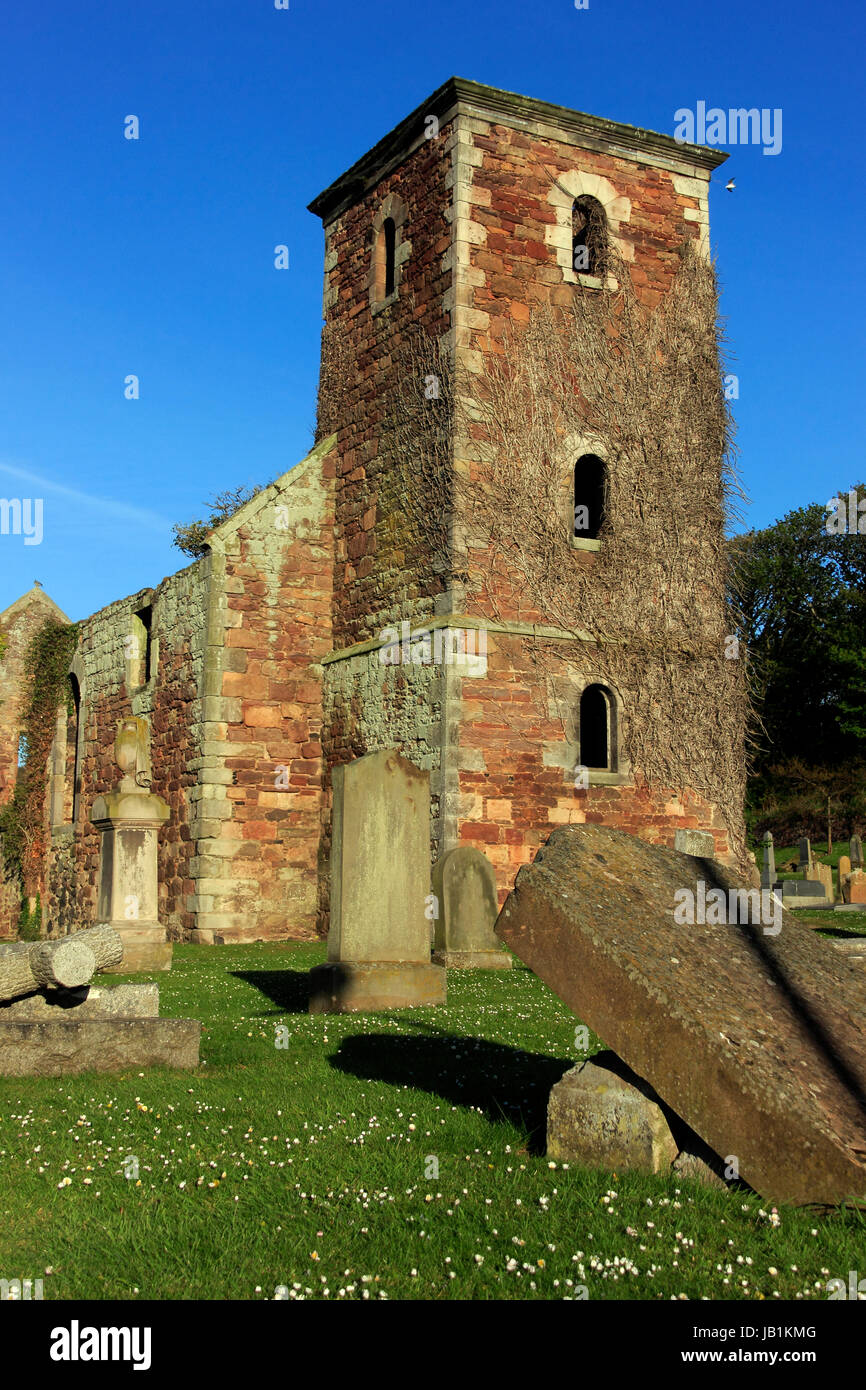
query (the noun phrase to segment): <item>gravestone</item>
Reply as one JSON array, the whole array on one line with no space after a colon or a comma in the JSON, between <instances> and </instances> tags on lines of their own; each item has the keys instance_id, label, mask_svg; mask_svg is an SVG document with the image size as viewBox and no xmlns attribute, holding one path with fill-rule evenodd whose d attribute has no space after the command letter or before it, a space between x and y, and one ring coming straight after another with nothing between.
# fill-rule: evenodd
<instances>
[{"instance_id":1,"label":"gravestone","mask_svg":"<svg viewBox=\"0 0 866 1390\"><path fill-rule=\"evenodd\" d=\"M355 1012L444 1003L446 994L445 969L430 962L429 922L424 912L430 895L430 808L429 775L401 756L396 749L372 753L333 770L330 926L328 940L328 963L310 971L310 1012Z\"/></svg>"},{"instance_id":2,"label":"gravestone","mask_svg":"<svg viewBox=\"0 0 866 1390\"><path fill-rule=\"evenodd\" d=\"M850 859L852 868L863 868L863 851L861 838L856 834L851 836L850 843Z\"/></svg>"},{"instance_id":3,"label":"gravestone","mask_svg":"<svg viewBox=\"0 0 866 1390\"><path fill-rule=\"evenodd\" d=\"M763 861L761 873L761 884L762 888L772 889L776 882L776 873L773 840L772 834L767 830L763 836Z\"/></svg>"},{"instance_id":4,"label":"gravestone","mask_svg":"<svg viewBox=\"0 0 866 1390\"><path fill-rule=\"evenodd\" d=\"M808 871L812 866L812 855L810 841L808 837L803 837L798 841L799 863L799 869L802 871Z\"/></svg>"},{"instance_id":5,"label":"gravestone","mask_svg":"<svg viewBox=\"0 0 866 1390\"><path fill-rule=\"evenodd\" d=\"M434 866L432 881L433 896L438 912L435 921L433 962L446 967L470 967L492 969L509 969L513 960L493 932L498 910L495 874L492 865L481 852L471 847L461 846L447 852Z\"/></svg>"},{"instance_id":6,"label":"gravestone","mask_svg":"<svg viewBox=\"0 0 866 1390\"><path fill-rule=\"evenodd\" d=\"M123 775L116 790L96 797L90 817L101 835L97 921L112 927L123 939L123 972L170 970L173 949L158 918L158 830L169 817L169 808L163 800L149 791L150 781L147 721L139 717L120 720L115 743L115 759Z\"/></svg>"},{"instance_id":7,"label":"gravestone","mask_svg":"<svg viewBox=\"0 0 866 1390\"><path fill-rule=\"evenodd\" d=\"M111 990L92 986L94 973L108 971L122 962L123 943L118 933L104 924L56 940L0 946L0 1076L58 1076L90 1071L107 1072L158 1065L187 1069L198 1065L201 1024L194 1019L160 1019L157 985L120 985Z\"/></svg>"},{"instance_id":8,"label":"gravestone","mask_svg":"<svg viewBox=\"0 0 866 1390\"><path fill-rule=\"evenodd\" d=\"M617 829L590 825L557 828L531 864L522 868L496 923L497 933L658 1096L717 1155L736 1159L740 1177L772 1202L833 1204L866 1197L866 1004L859 970L828 943L797 922L767 891L748 890L727 867L654 847ZM727 923L712 926L698 907L711 890L728 903Z\"/></svg>"},{"instance_id":9,"label":"gravestone","mask_svg":"<svg viewBox=\"0 0 866 1390\"><path fill-rule=\"evenodd\" d=\"M820 885L824 895L829 903L833 903L835 894L834 887L832 867L819 861L813 857L806 876L806 882Z\"/></svg>"},{"instance_id":10,"label":"gravestone","mask_svg":"<svg viewBox=\"0 0 866 1390\"><path fill-rule=\"evenodd\" d=\"M839 857L838 866L838 876L840 897L843 902L850 902L850 884L849 882L852 868L850 858L844 855Z\"/></svg>"}]
</instances>

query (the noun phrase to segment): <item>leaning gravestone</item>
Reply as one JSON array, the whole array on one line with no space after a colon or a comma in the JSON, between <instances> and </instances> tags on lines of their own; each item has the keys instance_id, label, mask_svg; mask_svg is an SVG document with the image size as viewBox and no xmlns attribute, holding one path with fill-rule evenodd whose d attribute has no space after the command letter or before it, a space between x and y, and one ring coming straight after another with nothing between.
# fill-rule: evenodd
<instances>
[{"instance_id":1,"label":"leaning gravestone","mask_svg":"<svg viewBox=\"0 0 866 1390\"><path fill-rule=\"evenodd\" d=\"M434 866L432 881L434 899L438 912L435 921L433 962L446 967L469 967L491 969L510 969L513 960L495 935L494 927L498 910L494 868L481 852L469 846L461 846L447 852Z\"/></svg>"},{"instance_id":2,"label":"leaning gravestone","mask_svg":"<svg viewBox=\"0 0 866 1390\"><path fill-rule=\"evenodd\" d=\"M857 835L852 835L850 841L850 859L852 868L863 868L863 851L861 838Z\"/></svg>"},{"instance_id":3,"label":"leaning gravestone","mask_svg":"<svg viewBox=\"0 0 866 1390\"><path fill-rule=\"evenodd\" d=\"M355 1012L444 1003L446 994L445 969L430 962L429 922L424 912L430 893L430 807L429 776L392 749L369 754L353 762L334 768L330 921L327 964L310 971L310 1012Z\"/></svg>"},{"instance_id":4,"label":"leaning gravestone","mask_svg":"<svg viewBox=\"0 0 866 1390\"><path fill-rule=\"evenodd\" d=\"M717 1155L736 1159L740 1177L770 1201L796 1203L834 1203L866 1198L866 1007L860 971L827 943L796 922L769 893L746 889L726 867L651 846L619 830L598 826L575 826L555 830L532 864L523 867L497 921L496 932ZM721 926L708 922L710 894L728 905Z\"/></svg>"},{"instance_id":5,"label":"leaning gravestone","mask_svg":"<svg viewBox=\"0 0 866 1390\"><path fill-rule=\"evenodd\" d=\"M55 940L0 946L0 1075L65 1075L88 1071L109 1072L126 1068L158 1065L188 1069L198 1065L201 1024L193 1019L160 1019L157 985L122 985L109 990L92 987L93 974L120 966L123 953L122 937L109 926L102 925Z\"/></svg>"}]
</instances>

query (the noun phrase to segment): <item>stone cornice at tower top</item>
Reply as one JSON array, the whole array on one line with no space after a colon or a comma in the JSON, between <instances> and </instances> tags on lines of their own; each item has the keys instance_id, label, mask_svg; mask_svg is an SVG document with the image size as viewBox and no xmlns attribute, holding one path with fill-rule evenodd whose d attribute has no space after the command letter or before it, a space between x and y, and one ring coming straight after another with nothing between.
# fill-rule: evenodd
<instances>
[{"instance_id":1,"label":"stone cornice at tower top","mask_svg":"<svg viewBox=\"0 0 866 1390\"><path fill-rule=\"evenodd\" d=\"M729 156L716 149L679 142L671 136L617 122L460 78L451 77L308 205L308 209L327 223L365 195L405 159L411 151L424 143L426 118L434 115L441 124L460 115L563 138L582 148L630 160L652 164L695 177L702 170L706 177Z\"/></svg>"}]
</instances>

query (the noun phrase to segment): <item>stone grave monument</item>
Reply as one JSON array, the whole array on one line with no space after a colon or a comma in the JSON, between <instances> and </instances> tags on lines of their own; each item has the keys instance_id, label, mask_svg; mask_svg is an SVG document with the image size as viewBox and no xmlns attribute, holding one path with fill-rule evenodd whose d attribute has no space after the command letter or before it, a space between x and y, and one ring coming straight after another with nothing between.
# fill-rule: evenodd
<instances>
[{"instance_id":1,"label":"stone grave monument","mask_svg":"<svg viewBox=\"0 0 866 1390\"><path fill-rule=\"evenodd\" d=\"M772 890L776 883L776 874L773 835L767 830L762 837L764 850L763 855L763 863L761 873L761 887Z\"/></svg>"},{"instance_id":2,"label":"stone grave monument","mask_svg":"<svg viewBox=\"0 0 866 1390\"><path fill-rule=\"evenodd\" d=\"M513 959L493 932L498 910L495 874L492 866L481 851L462 845L445 853L434 866L432 884L436 908L433 962L448 968L467 967L490 969L510 969Z\"/></svg>"},{"instance_id":3,"label":"stone grave monument","mask_svg":"<svg viewBox=\"0 0 866 1390\"><path fill-rule=\"evenodd\" d=\"M614 828L586 824L555 829L532 863L521 868L496 923L497 934L528 964L703 1143L767 1200L792 1204L862 1202L866 1197L866 1004L860 968L791 916L768 890L749 889L725 866L656 847ZM584 1120L567 1138L574 1158L598 1163L598 1136L587 1118L584 1087ZM593 1122L600 1133L610 1121L610 1104L600 1103ZM636 1150L645 1155L652 1145L646 1134Z\"/></svg>"},{"instance_id":4,"label":"stone grave monument","mask_svg":"<svg viewBox=\"0 0 866 1390\"><path fill-rule=\"evenodd\" d=\"M172 947L158 918L158 830L169 818L168 804L150 791L150 772L148 728L146 719L129 717L119 721L114 757L123 775L116 790L96 797L90 817L100 832L100 850L97 923L111 925L123 939L123 972L162 971L171 968Z\"/></svg>"},{"instance_id":5,"label":"stone grave monument","mask_svg":"<svg viewBox=\"0 0 866 1390\"><path fill-rule=\"evenodd\" d=\"M334 768L328 963L311 970L309 1012L356 1012L445 1003L446 977L444 968L431 963L429 921L425 913L430 894L430 808L429 773L414 766L395 749L386 749Z\"/></svg>"},{"instance_id":6,"label":"stone grave monument","mask_svg":"<svg viewBox=\"0 0 866 1390\"><path fill-rule=\"evenodd\" d=\"M0 945L0 1076L65 1075L88 1071L109 1072L156 1065L190 1069L198 1066L201 1024L197 1020L159 1018L158 988L155 984L123 985L103 990L92 985L93 975L122 965L123 943L119 933L104 924L52 941Z\"/></svg>"}]
</instances>

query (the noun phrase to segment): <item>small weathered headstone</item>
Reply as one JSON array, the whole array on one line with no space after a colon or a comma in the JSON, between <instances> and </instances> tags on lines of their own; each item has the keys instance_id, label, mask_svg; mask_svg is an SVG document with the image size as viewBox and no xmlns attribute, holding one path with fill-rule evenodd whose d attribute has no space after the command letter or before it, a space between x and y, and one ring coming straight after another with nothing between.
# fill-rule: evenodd
<instances>
[{"instance_id":1,"label":"small weathered headstone","mask_svg":"<svg viewBox=\"0 0 866 1390\"><path fill-rule=\"evenodd\" d=\"M328 963L310 971L310 1012L356 1012L444 1003L446 992L446 970L430 961L429 923L425 913L430 894L430 807L429 774L412 764L395 749L386 749L334 768L331 864L331 889Z\"/></svg>"},{"instance_id":2,"label":"small weathered headstone","mask_svg":"<svg viewBox=\"0 0 866 1390\"><path fill-rule=\"evenodd\" d=\"M766 831L763 836L763 861L761 873L761 887L772 889L776 881L776 873L773 840L772 832Z\"/></svg>"},{"instance_id":3,"label":"small weathered headstone","mask_svg":"<svg viewBox=\"0 0 866 1390\"><path fill-rule=\"evenodd\" d=\"M512 958L495 935L494 926L499 911L494 868L481 852L469 846L460 846L443 855L434 866L432 879L433 899L436 908L433 962L448 967L468 967L492 969L507 969L512 967Z\"/></svg>"},{"instance_id":4,"label":"small weathered headstone","mask_svg":"<svg viewBox=\"0 0 866 1390\"><path fill-rule=\"evenodd\" d=\"M862 842L860 836L855 834L850 837L850 859L852 867L863 867L863 853Z\"/></svg>"},{"instance_id":5,"label":"small weathered headstone","mask_svg":"<svg viewBox=\"0 0 866 1390\"><path fill-rule=\"evenodd\" d=\"M547 1116L547 1153L550 1158L575 1161L589 1167L599 1167L620 1172L631 1169L652 1173L669 1171L679 1149L658 1098L649 1086L638 1077L612 1052L603 1052L567 1071L550 1092Z\"/></svg>"}]
</instances>

